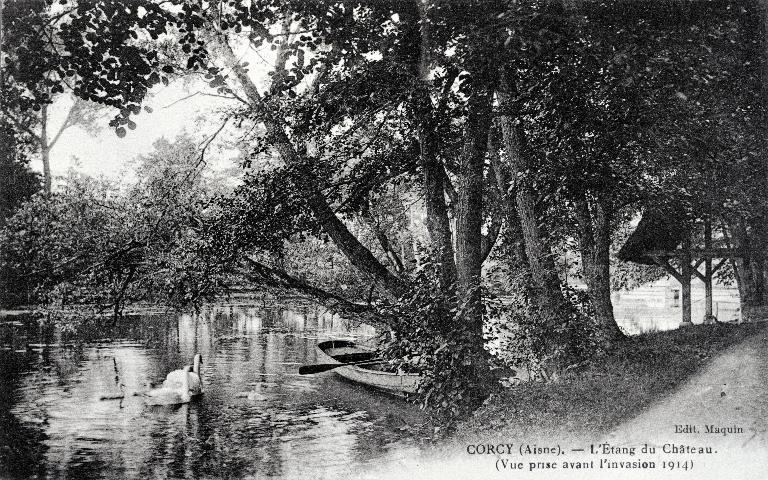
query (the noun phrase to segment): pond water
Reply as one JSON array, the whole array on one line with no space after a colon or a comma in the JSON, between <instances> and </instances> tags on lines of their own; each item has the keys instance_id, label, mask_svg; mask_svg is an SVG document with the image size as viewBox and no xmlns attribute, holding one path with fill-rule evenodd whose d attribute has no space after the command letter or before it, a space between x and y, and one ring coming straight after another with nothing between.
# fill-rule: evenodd
<instances>
[{"instance_id":1,"label":"pond water","mask_svg":"<svg viewBox=\"0 0 768 480\"><path fill-rule=\"evenodd\" d=\"M356 326L313 305L278 306L218 305L196 314L143 315L125 318L118 326L78 334L77 341L50 328L42 329L34 322L4 322L0 330L0 477L56 478L343 478L414 450L416 441L408 435L408 426L425 421L418 409L401 399L347 382L331 372L310 376L297 375L298 365L316 361L315 346L320 339L351 338L361 341L372 340L374 331L368 326ZM203 355L204 395L191 403L175 407L147 406L141 397L132 395L162 381L168 372L190 363L195 352ZM123 400L101 400L101 396L119 394L125 392Z\"/></svg>"}]
</instances>

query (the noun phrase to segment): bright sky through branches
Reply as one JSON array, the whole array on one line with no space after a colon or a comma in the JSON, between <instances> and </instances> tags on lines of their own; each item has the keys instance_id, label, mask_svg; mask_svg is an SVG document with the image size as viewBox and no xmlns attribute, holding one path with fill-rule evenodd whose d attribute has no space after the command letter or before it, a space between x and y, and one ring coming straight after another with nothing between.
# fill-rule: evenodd
<instances>
[{"instance_id":1,"label":"bright sky through branches","mask_svg":"<svg viewBox=\"0 0 768 480\"><path fill-rule=\"evenodd\" d=\"M113 179L119 179L132 174L128 165L135 157L152 151L154 142L161 137L172 139L186 130L196 141L201 142L221 125L222 117L215 111L233 102L227 100L200 95L187 98L197 91L205 91L206 86L185 88L180 82L156 90L154 95L144 103L153 110L151 114L144 111L136 118L137 128L120 139L108 125L109 119L117 112L107 108L99 123L103 130L89 133L77 126L65 130L60 140L51 151L51 167L54 177L65 175L70 168L92 176L103 175ZM61 96L55 103L52 109L51 127L58 128L72 103L71 98ZM42 171L42 161L33 156L32 167L38 171Z\"/></svg>"}]
</instances>

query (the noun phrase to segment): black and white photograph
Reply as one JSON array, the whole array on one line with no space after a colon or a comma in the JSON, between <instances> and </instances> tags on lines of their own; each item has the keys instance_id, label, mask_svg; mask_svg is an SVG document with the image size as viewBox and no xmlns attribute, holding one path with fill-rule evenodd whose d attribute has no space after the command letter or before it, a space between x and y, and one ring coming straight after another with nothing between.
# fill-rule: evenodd
<instances>
[{"instance_id":1,"label":"black and white photograph","mask_svg":"<svg viewBox=\"0 0 768 480\"><path fill-rule=\"evenodd\" d=\"M0 0L0 479L525 480L764 480L768 474L768 0Z\"/></svg>"}]
</instances>

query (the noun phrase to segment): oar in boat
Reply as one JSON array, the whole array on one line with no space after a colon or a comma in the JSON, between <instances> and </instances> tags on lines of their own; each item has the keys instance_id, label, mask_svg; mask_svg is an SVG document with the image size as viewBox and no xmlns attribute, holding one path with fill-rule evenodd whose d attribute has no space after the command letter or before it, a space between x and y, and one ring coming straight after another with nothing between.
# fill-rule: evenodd
<instances>
[{"instance_id":1,"label":"oar in boat","mask_svg":"<svg viewBox=\"0 0 768 480\"><path fill-rule=\"evenodd\" d=\"M384 359L372 359L363 361L344 363L320 364L303 365L299 367L298 373L301 375L320 373L340 367L347 366L354 366L375 364L382 363Z\"/></svg>"}]
</instances>

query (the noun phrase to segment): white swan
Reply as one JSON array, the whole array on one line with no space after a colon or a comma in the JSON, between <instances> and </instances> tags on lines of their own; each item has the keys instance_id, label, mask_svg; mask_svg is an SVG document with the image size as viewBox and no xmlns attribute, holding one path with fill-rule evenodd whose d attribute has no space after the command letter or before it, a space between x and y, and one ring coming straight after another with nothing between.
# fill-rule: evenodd
<instances>
[{"instance_id":1,"label":"white swan","mask_svg":"<svg viewBox=\"0 0 768 480\"><path fill-rule=\"evenodd\" d=\"M188 403L192 397L189 390L189 376L185 374L181 376L180 384L173 386L164 386L160 388L153 389L143 394L146 403L150 405L172 405ZM186 365L181 371L183 373L190 373L191 367Z\"/></svg>"},{"instance_id":2,"label":"white swan","mask_svg":"<svg viewBox=\"0 0 768 480\"><path fill-rule=\"evenodd\" d=\"M193 360L193 366L190 372L189 365L183 369L175 370L169 373L163 383L163 388L180 388L183 379L186 378L188 382L188 389L191 396L197 396L202 394L202 379L200 373L200 366L202 362L202 356L199 354L195 354Z\"/></svg>"}]
</instances>

